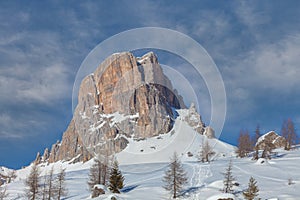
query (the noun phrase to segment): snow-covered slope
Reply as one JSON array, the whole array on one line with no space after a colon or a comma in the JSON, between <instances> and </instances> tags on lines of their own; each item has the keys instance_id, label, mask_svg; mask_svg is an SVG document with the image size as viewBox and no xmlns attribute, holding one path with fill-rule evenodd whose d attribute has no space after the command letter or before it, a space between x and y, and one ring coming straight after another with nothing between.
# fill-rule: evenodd
<instances>
[{"instance_id":1,"label":"snow-covered slope","mask_svg":"<svg viewBox=\"0 0 300 200\"><path fill-rule=\"evenodd\" d=\"M262 199L277 199L284 200L297 199L300 195L300 176L300 148L289 152L281 149L277 149L277 156L273 159L268 161L264 160L254 161L249 158L237 159L234 152L236 148L217 139L210 139L196 132L185 122L186 110L178 110L179 116L176 120L173 128L169 133L155 137L139 141L131 140L125 150L117 154L116 156L120 163L120 168L125 178L125 186L121 194L105 194L95 200L110 200L113 195L119 200L162 200L170 199L171 195L163 189L162 177L164 176L164 172L167 168L169 159L175 151L181 156L184 168L187 172L189 179L188 183L185 187L181 197L178 199L193 200L216 200L220 198L224 198L243 199L242 195L242 191L246 189L250 177L252 176L257 180L260 191L258 196ZM87 185L89 169L93 162L93 160L88 161L90 162L70 164L72 162L58 162L50 164L41 164L41 175L44 176L54 166L54 173L58 173L61 168L66 168L66 183L68 190L68 195L65 199L71 200L90 199L90 192ZM12 183L5 185L9 194L8 199L26 199L24 195L24 180L28 175L30 170L30 166L16 171L17 177ZM234 187L235 194L223 194L221 191L223 187L223 173L228 166L229 160L232 160L233 166L233 173L239 186ZM207 140L213 148L216 153L212 162L208 163L197 162L196 156L198 153L203 140ZM194 155L189 158L188 152ZM290 178L292 184L288 184Z\"/></svg>"},{"instance_id":2,"label":"snow-covered slope","mask_svg":"<svg viewBox=\"0 0 300 200\"><path fill-rule=\"evenodd\" d=\"M267 162L267 164L254 161L249 158L223 157L208 164L191 161L183 161L184 169L188 172L189 182L186 186L183 195L178 199L195 200L215 200L221 197L232 197L235 199L243 199L241 192L246 189L250 176L253 176L257 181L260 190L259 197L263 199L297 200L300 195L299 186L300 188L300 149L288 152L281 149L277 150L277 157ZM122 194L115 195L118 200L137 200L141 199L146 200L162 200L170 199L170 195L162 187L163 185L162 178L166 169L165 163L146 163L142 164L120 165L121 169L125 177L125 187ZM68 164L59 162L42 167L43 174L51 169L53 164L57 170L61 167L67 167L67 172L66 182L69 193L66 199L72 199L76 200L83 199L89 199L90 192L87 185L89 168L93 161L85 163ZM7 199L24 199L24 179L27 175L29 168L25 168L17 171L18 177L13 183L6 186L10 195ZM230 159L233 161L233 174L240 185L234 188L236 195L225 195L220 191L223 187L223 175L220 173L224 172ZM111 193L95 199L97 200L110 199ZM292 180L292 185L287 184L290 177Z\"/></svg>"},{"instance_id":3,"label":"snow-covered slope","mask_svg":"<svg viewBox=\"0 0 300 200\"><path fill-rule=\"evenodd\" d=\"M13 170L12 169L8 169L8 168L2 166L1 168L0 166L0 174L4 176L8 176L11 172L12 173Z\"/></svg>"},{"instance_id":4,"label":"snow-covered slope","mask_svg":"<svg viewBox=\"0 0 300 200\"><path fill-rule=\"evenodd\" d=\"M130 164L151 163L168 162L171 156L175 151L179 155L181 155L183 160L195 161L202 145L203 141L207 140L214 150L216 154L215 153L214 159L226 156L232 156L234 152L235 147L232 146L217 139L209 139L205 136L202 135L197 132L191 127L188 124L184 119L188 114L188 110L183 109L181 110L176 110L179 114L175 121L174 127L169 133L160 135L156 137L148 138L144 140L137 141L129 138L129 143L125 149L121 152L117 154L118 161L122 164ZM187 152L189 152L194 156L188 157Z\"/></svg>"}]
</instances>

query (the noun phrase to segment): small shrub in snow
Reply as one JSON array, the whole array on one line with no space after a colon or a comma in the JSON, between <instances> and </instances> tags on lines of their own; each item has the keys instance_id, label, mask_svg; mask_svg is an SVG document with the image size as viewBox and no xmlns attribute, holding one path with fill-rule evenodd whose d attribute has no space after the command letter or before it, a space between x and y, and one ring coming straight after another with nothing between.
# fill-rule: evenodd
<instances>
[{"instance_id":1,"label":"small shrub in snow","mask_svg":"<svg viewBox=\"0 0 300 200\"><path fill-rule=\"evenodd\" d=\"M254 197L255 199L258 195L259 190L257 184L257 182L252 176L249 181L247 190L243 192L243 195L246 200L254 200Z\"/></svg>"},{"instance_id":2,"label":"small shrub in snow","mask_svg":"<svg viewBox=\"0 0 300 200\"><path fill-rule=\"evenodd\" d=\"M226 193L232 193L233 191L233 184L234 186L233 181L236 179L233 177L232 170L232 162L230 159L229 164L227 169L226 167L226 171L227 172L223 173L224 177L223 183L224 185L223 192Z\"/></svg>"}]
</instances>

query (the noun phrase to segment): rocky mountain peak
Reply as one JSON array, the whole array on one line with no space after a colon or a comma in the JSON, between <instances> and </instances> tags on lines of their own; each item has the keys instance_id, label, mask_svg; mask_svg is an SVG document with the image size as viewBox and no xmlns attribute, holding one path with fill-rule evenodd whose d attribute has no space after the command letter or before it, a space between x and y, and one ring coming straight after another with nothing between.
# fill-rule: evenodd
<instances>
[{"instance_id":1,"label":"rocky mountain peak","mask_svg":"<svg viewBox=\"0 0 300 200\"><path fill-rule=\"evenodd\" d=\"M128 138L139 140L155 136L169 132L173 128L174 121L177 116L175 109L179 109L186 108L182 98L173 87L170 80L165 76L156 56L152 51L140 57L136 57L130 52L115 53L102 62L94 72L83 79L79 89L78 104L76 108L72 119L66 131L63 135L62 141L53 145L50 154L46 151L45 156L51 162L74 159L86 161L97 154L119 152L125 148L128 142ZM204 125L194 105L192 105L186 120L195 130L202 134L204 133Z\"/></svg>"}]
</instances>

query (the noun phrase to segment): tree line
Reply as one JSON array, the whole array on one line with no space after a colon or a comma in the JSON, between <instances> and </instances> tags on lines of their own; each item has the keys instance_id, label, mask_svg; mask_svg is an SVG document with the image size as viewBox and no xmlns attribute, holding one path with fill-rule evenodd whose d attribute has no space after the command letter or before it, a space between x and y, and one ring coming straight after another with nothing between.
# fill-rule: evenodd
<instances>
[{"instance_id":1,"label":"tree line","mask_svg":"<svg viewBox=\"0 0 300 200\"><path fill-rule=\"evenodd\" d=\"M29 174L25 181L25 193L26 197L30 200L35 200L39 199L46 200L59 200L63 197L67 195L67 190L65 184L65 178L66 174L65 169L61 168L58 174L54 174L54 169L52 166L51 170L42 177L41 178L41 174L40 167L35 163L33 163Z\"/></svg>"},{"instance_id":2,"label":"tree line","mask_svg":"<svg viewBox=\"0 0 300 200\"><path fill-rule=\"evenodd\" d=\"M238 156L239 157L244 158L242 157L247 157L252 152L254 152L253 157L256 161L259 157L259 147L255 144L257 144L258 140L261 136L259 124L256 128L255 132L254 137L251 138L249 132L246 130L242 130L238 138L237 150L236 152ZM282 125L281 132L281 137L282 135L285 139L284 149L289 151L293 148L291 147L297 143L297 136L293 121L289 118L289 119L284 121ZM276 146L272 143L266 141L266 143L263 147L262 151L261 158L270 158L273 150Z\"/></svg>"},{"instance_id":3,"label":"tree line","mask_svg":"<svg viewBox=\"0 0 300 200\"><path fill-rule=\"evenodd\" d=\"M98 190L100 189L96 187L100 185L103 186L108 187L111 192L114 193L120 193L120 191L124 186L124 181L125 179L121 172L119 168L119 165L116 159L111 157L106 154L102 157L95 159L94 163L90 168L88 184L90 190L92 194L91 196L92 198L97 197L106 191L104 191Z\"/></svg>"},{"instance_id":4,"label":"tree line","mask_svg":"<svg viewBox=\"0 0 300 200\"><path fill-rule=\"evenodd\" d=\"M187 173L184 169L182 164L176 152L175 152L170 160L170 162L164 176L162 180L164 184L163 187L166 190L171 194L173 199L175 199L180 196L183 191L184 186L188 183L188 178ZM235 178L232 171L233 169L233 165L231 160L230 159L228 166L222 174L224 178L223 181L223 190L221 190L225 193L233 193L234 191L233 186L234 188L235 182ZM250 177L249 181L248 186L242 193L245 199L248 200L252 200L258 196L259 190L258 186L257 185L257 181L252 177Z\"/></svg>"}]
</instances>

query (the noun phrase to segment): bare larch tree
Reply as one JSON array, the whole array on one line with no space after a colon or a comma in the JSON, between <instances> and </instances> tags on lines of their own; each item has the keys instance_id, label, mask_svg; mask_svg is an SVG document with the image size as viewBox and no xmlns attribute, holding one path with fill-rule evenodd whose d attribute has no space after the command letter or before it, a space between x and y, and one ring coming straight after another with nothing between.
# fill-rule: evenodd
<instances>
[{"instance_id":1,"label":"bare larch tree","mask_svg":"<svg viewBox=\"0 0 300 200\"><path fill-rule=\"evenodd\" d=\"M286 150L290 150L292 146L292 145L296 144L297 139L297 135L295 130L293 121L289 118L289 119L284 121L282 127L281 131L282 135L286 140L285 148Z\"/></svg>"},{"instance_id":2,"label":"bare larch tree","mask_svg":"<svg viewBox=\"0 0 300 200\"><path fill-rule=\"evenodd\" d=\"M25 181L26 189L26 197L30 200L34 200L39 199L41 193L40 190L40 171L38 165L35 163L34 162L31 168L30 174L28 176Z\"/></svg>"},{"instance_id":3,"label":"bare larch tree","mask_svg":"<svg viewBox=\"0 0 300 200\"><path fill-rule=\"evenodd\" d=\"M165 183L164 188L168 191L173 195L173 198L177 198L178 195L181 191L184 185L187 184L188 179L187 176L186 172L185 172L181 162L178 157L177 153L174 153L173 157L171 159L171 163L170 161L169 168L165 171L165 175L163 178L163 182Z\"/></svg>"},{"instance_id":4,"label":"bare larch tree","mask_svg":"<svg viewBox=\"0 0 300 200\"><path fill-rule=\"evenodd\" d=\"M252 147L250 136L248 131L241 131L238 139L238 147L237 152L238 156L242 158L247 156L249 152L251 152L253 148Z\"/></svg>"},{"instance_id":5,"label":"bare larch tree","mask_svg":"<svg viewBox=\"0 0 300 200\"><path fill-rule=\"evenodd\" d=\"M66 173L65 171L66 169L61 168L60 172L57 175L56 180L55 178L54 189L54 195L55 199L59 200L63 197L67 195L68 193L65 183Z\"/></svg>"},{"instance_id":6,"label":"bare larch tree","mask_svg":"<svg viewBox=\"0 0 300 200\"><path fill-rule=\"evenodd\" d=\"M199 160L202 162L210 162L211 157L215 154L215 153L209 143L208 140L205 140L205 143L204 140L202 140L201 150L200 151Z\"/></svg>"},{"instance_id":7,"label":"bare larch tree","mask_svg":"<svg viewBox=\"0 0 300 200\"><path fill-rule=\"evenodd\" d=\"M110 169L109 163L108 159L104 160L104 162L102 162L98 159L95 159L93 164L90 169L89 178L88 184L91 191L92 191L95 185L100 184L107 186L108 185Z\"/></svg>"}]
</instances>

